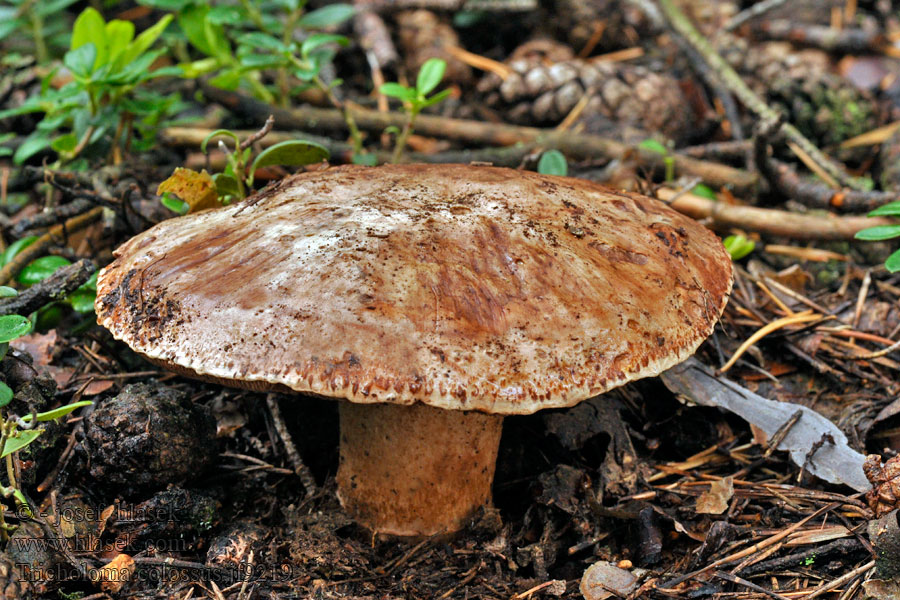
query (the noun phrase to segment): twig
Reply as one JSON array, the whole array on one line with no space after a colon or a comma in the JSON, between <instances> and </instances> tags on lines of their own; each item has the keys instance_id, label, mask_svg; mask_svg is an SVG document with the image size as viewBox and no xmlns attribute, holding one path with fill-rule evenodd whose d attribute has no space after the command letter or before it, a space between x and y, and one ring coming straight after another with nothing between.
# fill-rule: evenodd
<instances>
[{"instance_id":1,"label":"twig","mask_svg":"<svg viewBox=\"0 0 900 600\"><path fill-rule=\"evenodd\" d=\"M265 137L272 129L274 125L274 115L269 115L261 129L253 134L246 136L240 144L240 149L243 150L249 147L254 143Z\"/></svg>"},{"instance_id":2,"label":"twig","mask_svg":"<svg viewBox=\"0 0 900 600\"><path fill-rule=\"evenodd\" d=\"M465 164L473 162L490 163L496 166L516 167L536 148L536 144L517 144L510 146L492 147L469 150L451 150L432 154L409 152L404 157L412 162L441 164L446 163L458 163ZM331 160L336 163L351 162L352 144L301 131L285 132L275 130L259 143L264 148L284 141L302 139L319 143L328 149L331 155ZM198 148L201 142L213 130L209 129L182 127L171 127L160 131L159 139L170 146L190 148ZM221 165L224 169L224 154L210 154L210 164L215 168L222 159ZM374 151L375 155L379 163L389 162L391 154L385 151ZM191 168L203 166L208 169L204 157L202 166L199 160L188 160L186 166ZM239 136L250 135L248 130L233 130Z\"/></svg>"},{"instance_id":3,"label":"twig","mask_svg":"<svg viewBox=\"0 0 900 600\"><path fill-rule=\"evenodd\" d=\"M633 147L616 140L595 135L440 117L420 114L416 122L416 130L419 134L483 145L508 146L519 144L531 144L548 149L556 149L576 160L604 158L609 159L632 159L642 166L663 172L665 168L665 158L654 151ZM273 113L280 126L291 129L344 131L347 126L339 110L302 107L288 110L275 107L238 93L205 86L204 93L209 98L248 118L261 119ZM754 193L760 180L755 174L716 163L698 160L675 152L672 157L676 173L701 177L708 184L715 187L725 186L732 187L736 193ZM354 106L348 108L359 128L380 133L390 125L402 129L407 116L396 112L383 113Z\"/></svg>"},{"instance_id":4,"label":"twig","mask_svg":"<svg viewBox=\"0 0 900 600\"><path fill-rule=\"evenodd\" d=\"M69 219L63 224L53 226L48 232L41 236L33 243L25 248L8 263L0 269L0 285L4 284L14 277L26 266L32 261L43 255L48 248L64 243L68 235L85 228L100 218L103 211L103 207L96 207L87 212Z\"/></svg>"},{"instance_id":5,"label":"twig","mask_svg":"<svg viewBox=\"0 0 900 600\"><path fill-rule=\"evenodd\" d=\"M801 179L791 166L769 156L767 139L770 127L763 125L753 138L753 159L757 168L772 188L781 194L798 201L809 207L849 212L867 212L898 198L898 193L889 191L861 191L842 189L834 189L821 183Z\"/></svg>"},{"instance_id":6,"label":"twig","mask_svg":"<svg viewBox=\"0 0 900 600\"><path fill-rule=\"evenodd\" d=\"M709 226L715 229L726 229L731 227L799 240L852 240L857 232L867 227L894 224L892 220L884 218L870 218L862 216L848 216L800 214L786 211L746 206L730 205L686 192L670 204L672 208L697 220L710 219ZM664 187L657 190L657 196L665 201L677 194L676 190Z\"/></svg>"},{"instance_id":7,"label":"twig","mask_svg":"<svg viewBox=\"0 0 900 600\"><path fill-rule=\"evenodd\" d=\"M85 212L97 204L97 202L87 198L81 197L70 202L39 213L33 216L20 219L12 226L9 232L12 237L17 238L22 237L24 233L30 230L52 226L72 217ZM52 178L50 183L53 184Z\"/></svg>"},{"instance_id":8,"label":"twig","mask_svg":"<svg viewBox=\"0 0 900 600\"><path fill-rule=\"evenodd\" d=\"M792 599L762 587L747 580L723 571L716 571L714 576L750 589L768 596L777 600L792 600Z\"/></svg>"},{"instance_id":9,"label":"twig","mask_svg":"<svg viewBox=\"0 0 900 600\"><path fill-rule=\"evenodd\" d=\"M835 588L845 583L875 567L875 561L873 560L835 579L820 586L808 594L799 597L799 600L810 600L830 591Z\"/></svg>"},{"instance_id":10,"label":"twig","mask_svg":"<svg viewBox=\"0 0 900 600\"><path fill-rule=\"evenodd\" d=\"M757 3L735 15L722 27L726 31L731 31L739 27L746 22L759 16L786 3L788 0L764 0Z\"/></svg>"},{"instance_id":11,"label":"twig","mask_svg":"<svg viewBox=\"0 0 900 600\"><path fill-rule=\"evenodd\" d=\"M292 464L295 472L299 478L306 491L308 496L314 494L317 490L317 486L314 478L311 472L302 460L298 451L287 429L287 427L281 415L278 400L278 395L275 393L268 393L266 399L266 401L271 414L276 431L281 439L288 457Z\"/></svg>"},{"instance_id":12,"label":"twig","mask_svg":"<svg viewBox=\"0 0 900 600\"><path fill-rule=\"evenodd\" d=\"M756 24L752 28L754 35L765 39L781 41L789 41L793 43L816 48L829 52L844 54L881 53L889 43L882 32L855 28L838 29L828 26L808 24L799 24L783 19L775 19Z\"/></svg>"},{"instance_id":13,"label":"twig","mask_svg":"<svg viewBox=\"0 0 900 600\"><path fill-rule=\"evenodd\" d=\"M18 314L23 315L28 315L50 302L61 300L88 280L97 268L89 259L82 259L75 263L56 270L49 277L25 290L16 296L0 300L0 315Z\"/></svg>"},{"instance_id":14,"label":"twig","mask_svg":"<svg viewBox=\"0 0 900 600\"><path fill-rule=\"evenodd\" d=\"M811 514L806 516L799 521L760 542L754 544L728 556L716 560L706 566L694 571L681 575L663 583L660 587L664 589L673 587L681 583L711 570L736 561L758 552L784 539L808 522L824 513L840 507L840 503L831 503L818 509Z\"/></svg>"},{"instance_id":15,"label":"twig","mask_svg":"<svg viewBox=\"0 0 900 600\"><path fill-rule=\"evenodd\" d=\"M672 0L656 0L667 18L673 30L686 39L703 58L724 84L743 104L761 120L773 122L778 121L780 117L779 113L766 104L764 100L752 90L725 60L721 57L710 43L694 26ZM822 152L795 127L788 123L782 123L780 129L787 138L801 148L835 179L844 185L853 189L864 189L864 183L845 172L844 168Z\"/></svg>"}]
</instances>

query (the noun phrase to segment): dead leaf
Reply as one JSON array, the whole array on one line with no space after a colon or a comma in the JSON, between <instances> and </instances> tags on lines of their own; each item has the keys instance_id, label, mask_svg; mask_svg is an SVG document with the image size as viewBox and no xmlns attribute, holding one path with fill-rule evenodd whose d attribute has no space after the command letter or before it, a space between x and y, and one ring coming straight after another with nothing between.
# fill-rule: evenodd
<instances>
[{"instance_id":1,"label":"dead leaf","mask_svg":"<svg viewBox=\"0 0 900 600\"><path fill-rule=\"evenodd\" d=\"M712 482L708 491L702 493L698 499L696 505L696 512L703 514L714 514L718 515L723 513L727 510L734 491L732 477L726 477L720 480Z\"/></svg>"},{"instance_id":2,"label":"dead leaf","mask_svg":"<svg viewBox=\"0 0 900 600\"><path fill-rule=\"evenodd\" d=\"M776 449L788 451L792 460L813 475L832 483L844 483L858 491L868 491L872 487L863 472L862 467L865 456L849 447L846 435L829 420L812 409L789 402L779 402L767 399L721 376L695 358L691 358L661 374L661 379L669 390L704 406L716 406L733 412L761 429L770 437L799 410L802 414L801 418L793 425Z\"/></svg>"},{"instance_id":3,"label":"dead leaf","mask_svg":"<svg viewBox=\"0 0 900 600\"><path fill-rule=\"evenodd\" d=\"M117 593L131 578L131 576L135 569L135 562L128 554L118 554L105 566L91 572L94 583L99 583L101 589L108 592Z\"/></svg>"},{"instance_id":4,"label":"dead leaf","mask_svg":"<svg viewBox=\"0 0 900 600\"><path fill-rule=\"evenodd\" d=\"M201 210L220 207L216 185L212 178L205 170L199 172L180 167L175 169L174 173L159 185L157 191L158 196L170 192L188 204L190 208L189 212L196 212Z\"/></svg>"}]
</instances>

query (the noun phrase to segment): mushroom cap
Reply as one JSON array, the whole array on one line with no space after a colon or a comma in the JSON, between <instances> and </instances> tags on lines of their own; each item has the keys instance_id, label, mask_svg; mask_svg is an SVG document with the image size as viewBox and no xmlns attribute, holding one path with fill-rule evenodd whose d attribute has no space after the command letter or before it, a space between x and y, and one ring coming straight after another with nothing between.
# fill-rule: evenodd
<instances>
[{"instance_id":1,"label":"mushroom cap","mask_svg":"<svg viewBox=\"0 0 900 600\"><path fill-rule=\"evenodd\" d=\"M454 165L402 165L373 168L347 166L291 176L239 204L166 220L123 244L98 278L97 321L146 358L184 373L253 389L288 389L363 403L423 403L441 408L526 415L541 409L570 406L632 380L657 374L689 357L712 331L732 285L732 262L716 235L652 198L612 190L587 181L494 167Z\"/></svg>"}]
</instances>

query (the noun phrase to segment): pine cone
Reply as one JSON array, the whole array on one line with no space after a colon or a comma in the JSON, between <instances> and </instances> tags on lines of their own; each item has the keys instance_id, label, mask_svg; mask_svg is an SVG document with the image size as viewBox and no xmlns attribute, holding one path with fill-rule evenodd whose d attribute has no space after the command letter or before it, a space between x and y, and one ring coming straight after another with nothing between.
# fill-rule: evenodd
<instances>
[{"instance_id":1,"label":"pine cone","mask_svg":"<svg viewBox=\"0 0 900 600\"><path fill-rule=\"evenodd\" d=\"M414 80L417 72L424 62L432 58L442 58L447 64L445 82L464 84L471 80L472 72L470 67L449 53L446 48L450 46L460 46L459 37L450 24L442 20L435 13L424 10L402 11L395 16L398 27L398 40L404 56L404 64L410 77Z\"/></svg>"},{"instance_id":2,"label":"pine cone","mask_svg":"<svg viewBox=\"0 0 900 600\"><path fill-rule=\"evenodd\" d=\"M553 125L565 118L586 93L590 98L579 122L591 133L606 133L621 126L631 126L640 130L632 133L634 138L646 137L648 133L658 133L676 140L683 140L695 124L687 99L680 89L678 81L669 75L655 73L644 67L610 62L596 62L574 59L547 64L537 60L521 59L507 63L514 72L504 80L492 73L480 81L477 89L485 95L487 105L504 112L510 121L536 125Z\"/></svg>"},{"instance_id":3,"label":"pine cone","mask_svg":"<svg viewBox=\"0 0 900 600\"><path fill-rule=\"evenodd\" d=\"M876 518L895 510L900 502L900 456L895 456L882 465L880 455L867 455L863 465L863 471L873 487L865 496L870 508L874 511Z\"/></svg>"},{"instance_id":4,"label":"pine cone","mask_svg":"<svg viewBox=\"0 0 900 600\"><path fill-rule=\"evenodd\" d=\"M637 45L641 39L653 35L653 29L644 13L633 4L622 0L556 0L553 13L548 20L556 26L556 37L567 40L576 51L580 51L600 32L599 40L595 40L594 53L611 51L631 46Z\"/></svg>"},{"instance_id":5,"label":"pine cone","mask_svg":"<svg viewBox=\"0 0 900 600\"><path fill-rule=\"evenodd\" d=\"M32 586L22 572L6 554L0 554L0 599L5 600L30 600L33 596Z\"/></svg>"},{"instance_id":6,"label":"pine cone","mask_svg":"<svg viewBox=\"0 0 900 600\"><path fill-rule=\"evenodd\" d=\"M819 147L829 149L843 141L877 127L879 120L877 103L872 95L853 86L844 78L832 72L831 58L820 50L796 50L789 43L775 42L749 46L745 40L732 36L725 36L717 42L723 55L744 78L747 83L773 107L781 111L790 122ZM866 147L839 154L837 158L854 162L865 159L871 152Z\"/></svg>"}]
</instances>

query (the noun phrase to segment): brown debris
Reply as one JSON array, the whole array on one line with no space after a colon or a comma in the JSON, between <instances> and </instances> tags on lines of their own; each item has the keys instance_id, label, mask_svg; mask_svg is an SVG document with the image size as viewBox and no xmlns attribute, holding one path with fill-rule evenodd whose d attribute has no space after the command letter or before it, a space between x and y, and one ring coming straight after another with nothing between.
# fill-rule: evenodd
<instances>
[{"instance_id":1,"label":"brown debris","mask_svg":"<svg viewBox=\"0 0 900 600\"><path fill-rule=\"evenodd\" d=\"M399 44L403 52L403 60L409 80L414 81L420 67L430 58L438 58L446 61L447 65L444 82L464 84L472 79L472 69L448 51L446 47L456 47L460 45L459 38L454 29L443 19L432 12L425 10L402 11L395 16L398 27Z\"/></svg>"},{"instance_id":2,"label":"brown debris","mask_svg":"<svg viewBox=\"0 0 900 600\"><path fill-rule=\"evenodd\" d=\"M677 80L665 73L656 73L644 67L622 63L573 59L548 63L538 58L509 60L513 73L503 81L496 74L488 74L477 85L488 105L503 110L510 121L534 124L555 124L567 116L585 95L589 98L579 121L589 133L619 132L625 125L636 129L625 138L637 142L654 133L676 140L684 140L697 125L687 107L692 106L682 92Z\"/></svg>"},{"instance_id":3,"label":"brown debris","mask_svg":"<svg viewBox=\"0 0 900 600\"><path fill-rule=\"evenodd\" d=\"M877 518L900 507L900 457L894 456L882 465L881 456L873 454L866 457L863 468L866 476L872 484L873 489L865 495L870 507L874 512Z\"/></svg>"}]
</instances>

